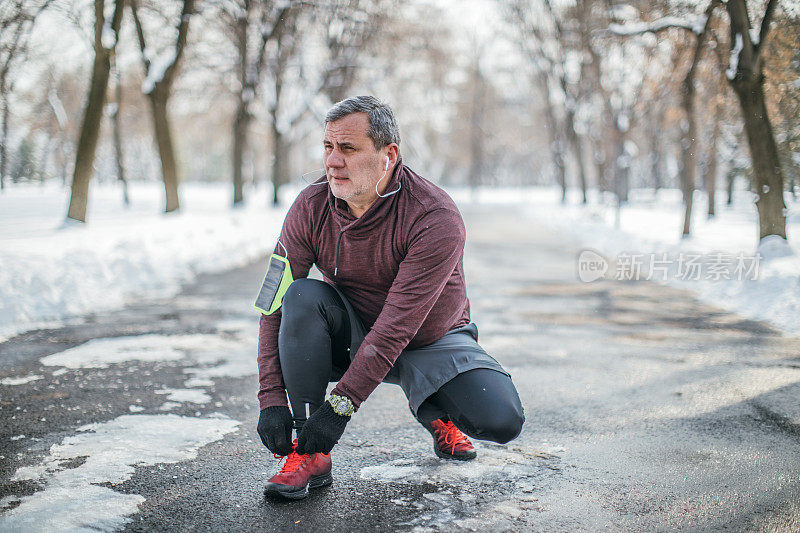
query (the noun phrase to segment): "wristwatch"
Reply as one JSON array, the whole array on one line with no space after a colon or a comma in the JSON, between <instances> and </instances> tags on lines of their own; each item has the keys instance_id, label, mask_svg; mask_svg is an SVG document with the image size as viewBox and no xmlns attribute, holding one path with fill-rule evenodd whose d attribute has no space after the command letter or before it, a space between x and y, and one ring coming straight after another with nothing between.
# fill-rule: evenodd
<instances>
[{"instance_id":1,"label":"wristwatch","mask_svg":"<svg viewBox=\"0 0 800 533\"><path fill-rule=\"evenodd\" d=\"M353 402L348 397L332 394L327 399L327 401L332 407L335 413L341 416L350 416L354 413L355 409Z\"/></svg>"}]
</instances>

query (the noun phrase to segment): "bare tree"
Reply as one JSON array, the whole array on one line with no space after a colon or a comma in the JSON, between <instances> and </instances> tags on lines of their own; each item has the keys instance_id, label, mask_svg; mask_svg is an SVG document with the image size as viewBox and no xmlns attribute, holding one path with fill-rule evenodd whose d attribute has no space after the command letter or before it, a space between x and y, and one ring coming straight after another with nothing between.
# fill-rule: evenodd
<instances>
[{"instance_id":1,"label":"bare tree","mask_svg":"<svg viewBox=\"0 0 800 533\"><path fill-rule=\"evenodd\" d=\"M9 98L14 89L14 78L11 73L15 67L24 62L27 54L29 39L32 33L36 19L52 2L52 0L36 1L27 0L4 5L0 11L0 190L4 190L8 163L8 133L10 113Z\"/></svg>"},{"instance_id":2,"label":"bare tree","mask_svg":"<svg viewBox=\"0 0 800 533\"><path fill-rule=\"evenodd\" d=\"M486 138L484 123L486 119L487 107L487 81L481 67L481 54L479 46L474 46L473 59L468 82L469 92L469 124L470 162L468 171L467 180L473 195L477 192L478 187L482 183L486 165L486 155L485 150Z\"/></svg>"},{"instance_id":3,"label":"bare tree","mask_svg":"<svg viewBox=\"0 0 800 533\"><path fill-rule=\"evenodd\" d=\"M271 64L272 88L274 92L268 107L270 118L272 147L271 180L273 187L272 205L278 205L280 201L279 191L281 186L289 181L289 138L290 132L304 116L309 108L311 96L294 109L287 112L286 107L287 102L286 85L290 61L294 58L299 48L301 36L297 30L300 11L289 11L284 16L284 21L276 35Z\"/></svg>"},{"instance_id":4,"label":"bare tree","mask_svg":"<svg viewBox=\"0 0 800 533\"><path fill-rule=\"evenodd\" d=\"M573 154L578 171L579 182L582 190L582 202L586 203L587 178L581 139L576 130L576 114L580 97L580 89L568 79L567 51L575 46L570 41L561 20L561 14L556 12L549 0L542 0L541 5L532 6L526 1L520 1L509 4L509 9L514 23L521 30L522 46L535 66L537 72L535 82L545 98L544 116L550 138L550 150L558 181L562 191L562 202L566 202L566 139ZM553 95L554 91L561 94ZM556 101L562 102L559 106Z\"/></svg>"},{"instance_id":5,"label":"bare tree","mask_svg":"<svg viewBox=\"0 0 800 533\"><path fill-rule=\"evenodd\" d=\"M93 173L93 165L110 73L110 57L116 45L124 7L124 0L116 0L111 20L106 20L104 12L104 0L94 0L95 13L94 26L94 59L89 94L86 105L76 154L71 193L67 218L85 223L89 183Z\"/></svg>"},{"instance_id":6,"label":"bare tree","mask_svg":"<svg viewBox=\"0 0 800 533\"><path fill-rule=\"evenodd\" d=\"M253 117L251 107L256 98L263 75L268 44L280 34L292 8L291 3L281 4L275 7L273 2L264 2L249 0L240 0L222 3L222 14L237 54L236 73L240 88L237 92L237 107L233 127L233 147L232 151L234 206L242 204L244 200L243 160L248 144L248 129ZM252 37L253 34L258 35L254 46Z\"/></svg>"},{"instance_id":7,"label":"bare tree","mask_svg":"<svg viewBox=\"0 0 800 533\"><path fill-rule=\"evenodd\" d=\"M328 102L343 98L349 93L361 66L360 61L366 53L365 46L378 35L387 2L370 2L363 0L337 0L328 4L301 4L283 14L281 24L272 35L273 44L268 62L270 72L272 93L267 104L271 127L272 156L271 175L273 190L272 204L279 204L279 188L290 180L289 160L291 141L303 137L297 126L314 111L314 103L318 96L327 97ZM322 21L324 43L328 53L321 67L306 64L301 43L312 36L308 28Z\"/></svg>"},{"instance_id":8,"label":"bare tree","mask_svg":"<svg viewBox=\"0 0 800 533\"><path fill-rule=\"evenodd\" d=\"M121 74L116 61L116 53L112 57L112 66L115 74L114 85L114 101L109 107L109 117L112 122L116 164L118 181L122 184L123 192L123 201L125 206L130 206L130 201L128 191L128 185L125 174L121 128L120 119L120 112L122 104L122 92Z\"/></svg>"},{"instance_id":9,"label":"bare tree","mask_svg":"<svg viewBox=\"0 0 800 533\"><path fill-rule=\"evenodd\" d=\"M696 175L697 163L696 156L697 124L695 110L696 91L695 80L697 71L707 39L710 33L713 11L719 4L721 0L711 0L706 9L702 19L702 26L686 21L675 22L673 18L657 20L647 26L631 29L616 25L611 25L610 31L619 35L637 35L643 33L658 33L669 29L678 28L686 30L696 37L694 46L691 50L691 61L680 87L681 105L683 112L683 120L681 124L681 182L684 204L684 218L682 236L686 238L690 233L693 202L693 195L696 185Z\"/></svg>"},{"instance_id":10,"label":"bare tree","mask_svg":"<svg viewBox=\"0 0 800 533\"><path fill-rule=\"evenodd\" d=\"M172 212L178 210L180 206L178 190L179 179L174 146L168 111L169 97L187 42L190 21L195 11L195 0L183 0L181 13L177 25L177 34L173 43L156 59L150 58L137 0L128 0L131 8L141 52L141 58L146 74L142 89L148 98L151 108L155 137L161 162L163 180L165 188L165 212Z\"/></svg>"},{"instance_id":11,"label":"bare tree","mask_svg":"<svg viewBox=\"0 0 800 533\"><path fill-rule=\"evenodd\" d=\"M324 79L321 90L332 102L337 102L349 96L349 92L354 83L363 59L365 50L379 34L386 17L386 13L393 4L394 0L336 0L328 6L319 6L319 14L327 20L325 27L325 40L329 55L326 63Z\"/></svg>"},{"instance_id":12,"label":"bare tree","mask_svg":"<svg viewBox=\"0 0 800 533\"><path fill-rule=\"evenodd\" d=\"M730 45L731 49L729 67L726 74L730 84L738 98L744 121L753 167L757 198L756 203L759 215L760 239L770 235L778 235L786 240L786 208L783 196L784 180L774 133L767 110L764 89L764 49L770 29L770 24L778 4L777 0L768 0L757 37L751 33L751 24L745 0L727 0L726 7L730 20Z\"/></svg>"}]
</instances>

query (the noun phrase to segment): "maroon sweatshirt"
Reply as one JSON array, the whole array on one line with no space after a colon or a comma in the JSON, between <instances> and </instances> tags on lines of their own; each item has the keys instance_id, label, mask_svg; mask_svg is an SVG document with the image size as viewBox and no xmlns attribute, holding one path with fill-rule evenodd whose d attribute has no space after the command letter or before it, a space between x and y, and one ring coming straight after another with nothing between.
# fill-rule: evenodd
<instances>
[{"instance_id":1,"label":"maroon sweatshirt","mask_svg":"<svg viewBox=\"0 0 800 533\"><path fill-rule=\"evenodd\" d=\"M384 192L393 191L401 184L400 192L384 198L378 198L360 218L350 215L345 201L334 197L327 185L310 185L301 192L287 213L279 239L286 249L276 244L275 254L287 254L294 280L307 277L310 267L315 263L327 282L336 286L349 300L368 332L346 372L334 389L335 394L348 396L358 407L382 381L403 349L425 346L441 338L447 331L468 324L470 319L463 267L465 227L456 205L444 191L416 174L400 162L395 168ZM273 314L261 316L258 355L260 388L258 396L261 409L287 403L278 354L278 337L281 315L280 309Z\"/></svg>"}]
</instances>

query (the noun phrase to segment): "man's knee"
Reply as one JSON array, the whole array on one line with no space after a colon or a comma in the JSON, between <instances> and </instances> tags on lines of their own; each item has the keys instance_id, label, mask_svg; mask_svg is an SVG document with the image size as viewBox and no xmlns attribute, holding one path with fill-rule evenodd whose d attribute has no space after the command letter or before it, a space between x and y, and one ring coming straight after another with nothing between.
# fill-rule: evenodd
<instances>
[{"instance_id":1,"label":"man's knee","mask_svg":"<svg viewBox=\"0 0 800 533\"><path fill-rule=\"evenodd\" d=\"M324 295L327 285L324 281L306 278L301 278L292 282L283 297L282 305L283 311L306 310L318 304Z\"/></svg>"},{"instance_id":2,"label":"man's knee","mask_svg":"<svg viewBox=\"0 0 800 533\"><path fill-rule=\"evenodd\" d=\"M504 444L516 438L521 432L525 419L521 406L515 406L511 405L506 408L495 411L491 417L480 421L476 425L476 438Z\"/></svg>"}]
</instances>

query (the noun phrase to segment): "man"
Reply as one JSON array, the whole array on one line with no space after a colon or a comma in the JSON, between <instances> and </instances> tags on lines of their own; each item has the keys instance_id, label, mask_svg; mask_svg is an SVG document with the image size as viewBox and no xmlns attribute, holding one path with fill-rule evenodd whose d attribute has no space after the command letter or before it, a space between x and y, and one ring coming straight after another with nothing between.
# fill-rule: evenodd
<instances>
[{"instance_id":1,"label":"man","mask_svg":"<svg viewBox=\"0 0 800 533\"><path fill-rule=\"evenodd\" d=\"M358 96L337 103L327 112L323 145L326 176L303 190L289 209L256 305L262 311L259 340L260 415L257 429L264 445L277 455L288 457L281 471L269 480L265 492L295 499L305 497L310 489L331 483L331 452L353 414L382 380L402 386L414 416L433 436L435 453L441 458L471 460L477 455L467 436L504 443L519 435L524 419L520 399L508 373L477 344L477 327L471 323L462 262L465 239L464 222L450 196L403 165L399 152L399 131L391 108L372 97ZM324 276L324 281L306 279L313 263ZM327 383L337 381L331 395L325 400ZM298 438L291 442L291 429L296 429Z\"/></svg>"}]
</instances>

